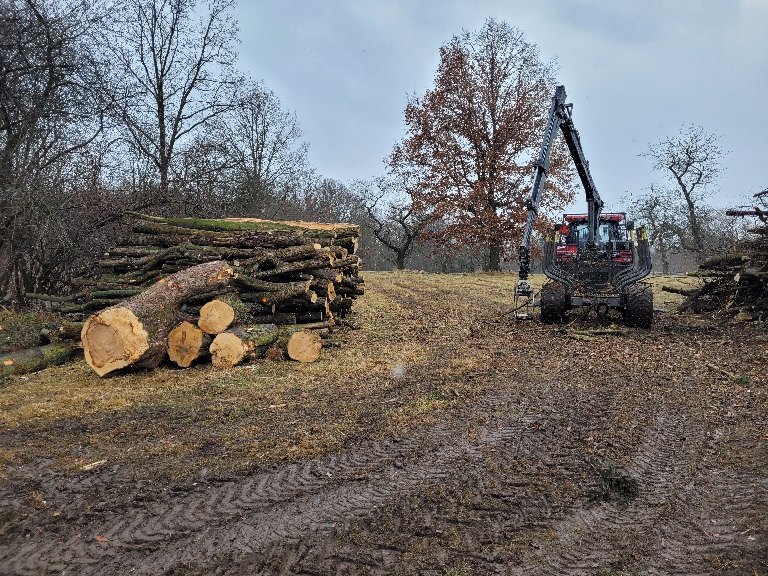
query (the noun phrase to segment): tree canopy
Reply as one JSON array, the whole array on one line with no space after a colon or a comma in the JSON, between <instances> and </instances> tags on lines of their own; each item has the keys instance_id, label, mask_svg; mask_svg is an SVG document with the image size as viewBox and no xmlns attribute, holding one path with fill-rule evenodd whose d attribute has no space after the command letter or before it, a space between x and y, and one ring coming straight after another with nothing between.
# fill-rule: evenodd
<instances>
[{"instance_id":1,"label":"tree canopy","mask_svg":"<svg viewBox=\"0 0 768 576\"><path fill-rule=\"evenodd\" d=\"M406 136L394 149L389 162L399 170L409 171L417 183L413 195L416 211L427 213L430 221L444 223L431 233L438 244L473 245L487 248L486 267L498 270L502 258L519 239L526 214L525 200L530 190L533 163L540 145L555 84L556 63L542 61L535 45L527 41L522 31L505 22L488 19L480 30L457 35L440 48L440 60L433 87L420 97L411 98L405 110ZM543 211L558 209L572 200L575 171L564 146L560 142L554 149L549 177L542 205Z\"/></svg>"}]
</instances>

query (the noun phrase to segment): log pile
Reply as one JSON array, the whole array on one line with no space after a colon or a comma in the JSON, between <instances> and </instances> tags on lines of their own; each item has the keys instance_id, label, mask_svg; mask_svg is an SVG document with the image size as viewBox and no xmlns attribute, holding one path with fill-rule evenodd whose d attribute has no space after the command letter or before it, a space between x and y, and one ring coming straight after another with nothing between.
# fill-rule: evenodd
<instances>
[{"instance_id":1,"label":"log pile","mask_svg":"<svg viewBox=\"0 0 768 576\"><path fill-rule=\"evenodd\" d=\"M218 219L164 218L132 213L135 218L129 238L104 256L95 275L74 281L75 292L66 296L27 294L28 298L47 301L50 308L75 321L83 321L90 313L109 307L138 294L163 277L198 264L219 260L228 262L235 271L231 285L215 294L236 293L254 315L268 317L265 321L281 324L322 321L334 316L343 317L350 309L356 297L364 293L363 281L359 274L361 260L357 254L360 229L356 225L274 221L255 219ZM185 303L189 312L196 313L209 295L202 295Z\"/></svg>"},{"instance_id":2,"label":"log pile","mask_svg":"<svg viewBox=\"0 0 768 576\"><path fill-rule=\"evenodd\" d=\"M727 215L742 216L757 216L762 224L750 230L750 237L738 243L729 254L711 258L702 263L692 275L700 277L704 280L701 288L685 292L686 299L680 307L679 311L713 312L742 321L762 321L768 323L768 212L756 207L751 211L738 210L728 211Z\"/></svg>"},{"instance_id":3,"label":"log pile","mask_svg":"<svg viewBox=\"0 0 768 576\"><path fill-rule=\"evenodd\" d=\"M100 376L125 367L153 368L167 357L182 368L208 356L215 366L226 367L267 355L311 362L319 357L322 337L349 312L356 298L364 293L364 282L359 273L361 261L357 254L359 227L353 225L282 222L254 219L203 219L169 218L132 214L135 218L130 237L100 260L98 274L78 281L76 293L62 298L32 294L27 296L48 301L50 306L73 320L85 320L81 336L87 362Z\"/></svg>"}]
</instances>

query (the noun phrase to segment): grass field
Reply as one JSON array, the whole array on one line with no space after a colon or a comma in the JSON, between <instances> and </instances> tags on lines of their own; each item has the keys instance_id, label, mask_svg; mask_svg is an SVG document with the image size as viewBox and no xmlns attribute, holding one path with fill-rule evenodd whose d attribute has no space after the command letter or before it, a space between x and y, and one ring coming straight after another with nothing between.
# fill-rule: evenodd
<instances>
[{"instance_id":1,"label":"grass field","mask_svg":"<svg viewBox=\"0 0 768 576\"><path fill-rule=\"evenodd\" d=\"M44 459L56 469L75 471L93 462L106 461L115 464L140 462L162 477L184 477L201 469L224 473L245 470L271 462L313 455L337 448L349 437L381 434L423 423L457 401L477 393L471 385L446 388L434 383L443 374L459 375L483 368L483 356L447 353L483 321L478 312L514 325L511 309L516 276L511 274L461 274L433 275L407 271L390 273L367 272L368 293L358 301L354 321L360 330L343 329L334 336L341 347L325 350L319 362L304 364L265 361L221 371L206 365L183 370L166 367L150 372L135 372L99 379L81 359L37 374L13 378L0 384L0 424L7 435L0 461L0 468ZM683 298L660 290L663 285L690 286L692 281L684 277L651 277L657 306L672 310ZM32 328L21 340L31 340L40 328L41 320L29 314L5 320L6 334L20 323ZM539 289L544 277L533 276L534 289ZM426 293L434 297L413 306ZM415 373L429 382L413 381Z\"/></svg>"},{"instance_id":2,"label":"grass field","mask_svg":"<svg viewBox=\"0 0 768 576\"><path fill-rule=\"evenodd\" d=\"M37 373L0 380L0 572L30 574L69 571L90 574L201 574L561 574L572 573L617 575L711 573L712 566L727 576L766 573L768 532L765 470L768 465L768 334L754 323L723 324L706 317L674 314L680 296L660 291L664 284L688 285L687 278L651 278L658 311L651 331L621 326L618 314L603 322L576 314L566 325L544 325L537 319L517 323L512 312L514 274L370 273L351 320L360 328L337 329L319 361L311 364L265 361L221 371L205 365L185 370L169 368L98 378L81 359ZM5 315L3 325L18 333L23 319Z\"/></svg>"}]
</instances>

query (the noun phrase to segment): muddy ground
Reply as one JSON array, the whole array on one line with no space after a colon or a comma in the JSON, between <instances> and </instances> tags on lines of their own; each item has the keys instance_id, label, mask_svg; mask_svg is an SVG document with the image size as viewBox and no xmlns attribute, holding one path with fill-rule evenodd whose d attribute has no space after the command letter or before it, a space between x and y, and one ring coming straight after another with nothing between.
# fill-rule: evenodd
<instances>
[{"instance_id":1,"label":"muddy ground","mask_svg":"<svg viewBox=\"0 0 768 576\"><path fill-rule=\"evenodd\" d=\"M722 324L710 319L659 312L652 331L629 329L602 335L583 332L600 327L595 319L579 319L566 327L516 322L508 315L514 277L501 275L370 274L355 319L361 329L339 331L320 362L310 365L267 362L222 373L205 366L183 371L168 369L98 380L81 361L0 383L0 574L354 574L539 575L768 574L768 333L750 323Z\"/></svg>"}]
</instances>

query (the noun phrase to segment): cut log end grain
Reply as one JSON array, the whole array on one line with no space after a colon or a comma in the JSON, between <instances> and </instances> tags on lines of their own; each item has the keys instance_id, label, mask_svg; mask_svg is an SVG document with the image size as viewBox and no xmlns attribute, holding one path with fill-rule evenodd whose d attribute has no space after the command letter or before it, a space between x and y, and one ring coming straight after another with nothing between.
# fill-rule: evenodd
<instances>
[{"instance_id":1,"label":"cut log end grain","mask_svg":"<svg viewBox=\"0 0 768 576\"><path fill-rule=\"evenodd\" d=\"M314 362L320 357L322 346L320 334L312 331L301 331L293 334L287 339L286 350L288 357L299 362Z\"/></svg>"},{"instance_id":2,"label":"cut log end grain","mask_svg":"<svg viewBox=\"0 0 768 576\"><path fill-rule=\"evenodd\" d=\"M129 366L140 359L150 348L149 335L139 319L132 311L124 307L115 307L103 311L90 317L83 326L81 334L86 361L100 377L113 371Z\"/></svg>"},{"instance_id":3,"label":"cut log end grain","mask_svg":"<svg viewBox=\"0 0 768 576\"><path fill-rule=\"evenodd\" d=\"M228 368L233 367L243 362L250 352L250 348L249 344L236 334L224 332L217 335L214 339L210 347L211 359L213 366L220 368Z\"/></svg>"},{"instance_id":4,"label":"cut log end grain","mask_svg":"<svg viewBox=\"0 0 768 576\"><path fill-rule=\"evenodd\" d=\"M212 363L216 368L227 368L235 366L252 357L260 357L265 355L270 346L277 346L284 350L289 358L301 362L313 362L319 358L322 346L320 335L313 331L305 330L282 329L274 325L255 325L248 327L237 327L217 335L214 339L210 347Z\"/></svg>"},{"instance_id":5,"label":"cut log end grain","mask_svg":"<svg viewBox=\"0 0 768 576\"><path fill-rule=\"evenodd\" d=\"M235 309L228 303L218 299L215 299L203 305L200 311L200 317L198 321L198 325L201 330L209 334L214 335L224 332L227 328L231 326L235 319L236 313Z\"/></svg>"},{"instance_id":6,"label":"cut log end grain","mask_svg":"<svg viewBox=\"0 0 768 576\"><path fill-rule=\"evenodd\" d=\"M180 367L185 368L190 366L196 360L206 355L211 341L210 336L188 321L184 321L169 332L168 341L168 353L169 359Z\"/></svg>"}]
</instances>

